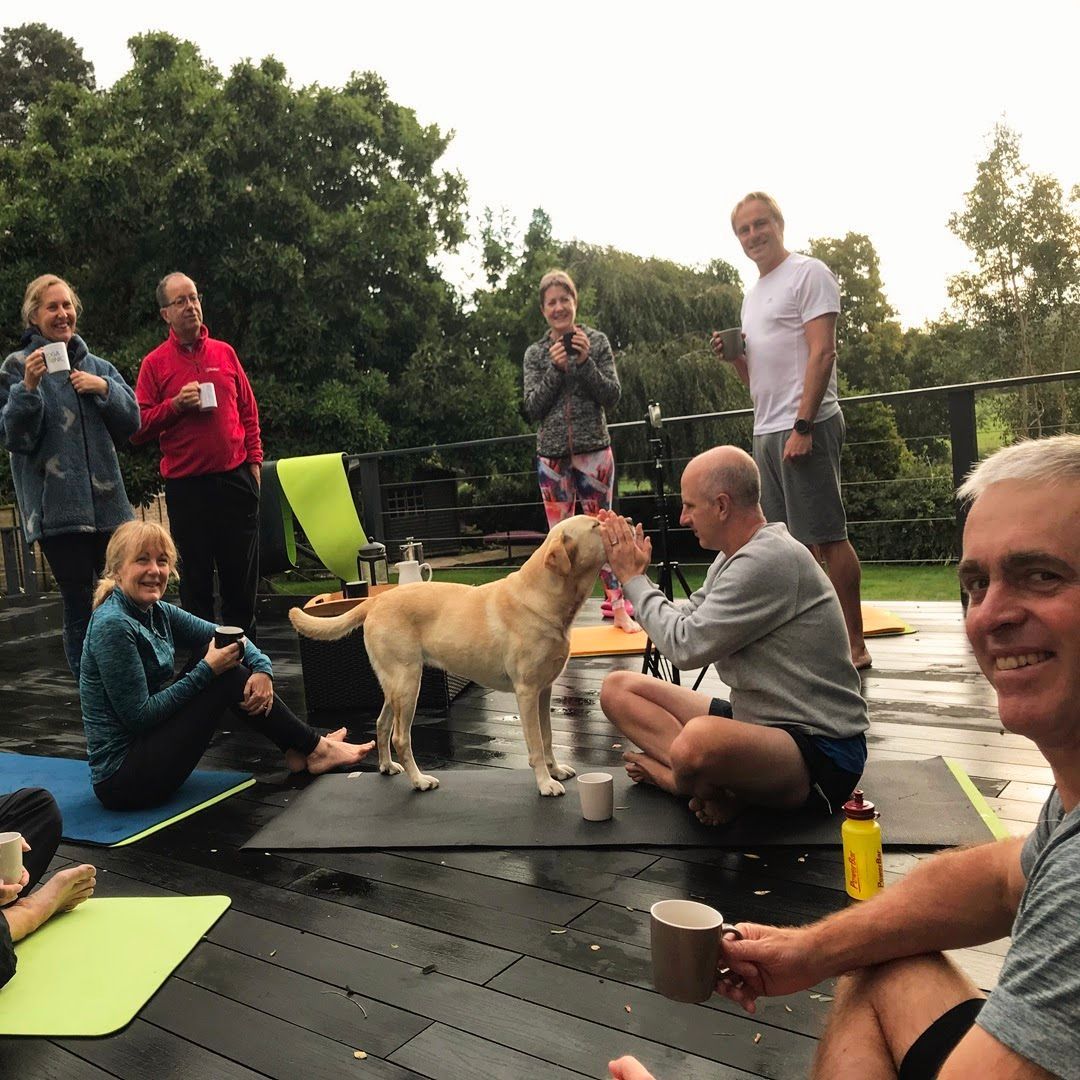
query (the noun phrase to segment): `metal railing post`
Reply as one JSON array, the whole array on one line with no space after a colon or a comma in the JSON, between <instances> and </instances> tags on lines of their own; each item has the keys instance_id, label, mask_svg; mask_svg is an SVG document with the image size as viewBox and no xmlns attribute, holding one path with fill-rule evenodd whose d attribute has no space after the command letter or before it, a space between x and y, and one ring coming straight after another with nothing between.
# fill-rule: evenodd
<instances>
[{"instance_id":1,"label":"metal railing post","mask_svg":"<svg viewBox=\"0 0 1080 1080\"><path fill-rule=\"evenodd\" d=\"M384 537L383 504L378 460L378 456L366 456L360 458L357 463L360 481L363 512L363 527L370 541Z\"/></svg>"},{"instance_id":2,"label":"metal railing post","mask_svg":"<svg viewBox=\"0 0 1080 1080\"><path fill-rule=\"evenodd\" d=\"M947 397L950 431L952 472L954 489L958 488L968 473L978 460L978 448L974 389L955 389L948 392ZM955 544L956 552L959 556L963 530L967 514L967 505L958 501L956 505L957 534Z\"/></svg>"}]
</instances>

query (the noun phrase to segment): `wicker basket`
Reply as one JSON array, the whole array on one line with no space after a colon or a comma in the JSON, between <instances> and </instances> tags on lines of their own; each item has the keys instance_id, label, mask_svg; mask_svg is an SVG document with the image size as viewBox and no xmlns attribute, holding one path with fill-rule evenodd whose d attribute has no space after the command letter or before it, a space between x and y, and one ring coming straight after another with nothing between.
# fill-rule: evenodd
<instances>
[{"instance_id":1,"label":"wicker basket","mask_svg":"<svg viewBox=\"0 0 1080 1080\"><path fill-rule=\"evenodd\" d=\"M299 635L299 650L308 716L320 711L349 711L365 716L376 716L382 708L383 697L380 685L369 663L363 639L363 628L359 627L347 637L333 641L319 641ZM424 666L417 704L418 709L447 711L451 702L469 685L469 680L442 670ZM314 597L303 606L305 611L319 616L340 614L362 601L345 599L340 592ZM377 586L378 591L398 586Z\"/></svg>"}]
</instances>

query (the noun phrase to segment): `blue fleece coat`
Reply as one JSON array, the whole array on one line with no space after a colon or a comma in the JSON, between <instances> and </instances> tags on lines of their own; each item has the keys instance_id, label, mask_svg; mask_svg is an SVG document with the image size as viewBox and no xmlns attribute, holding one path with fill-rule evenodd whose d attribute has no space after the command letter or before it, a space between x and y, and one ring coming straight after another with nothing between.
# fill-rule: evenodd
<instances>
[{"instance_id":1,"label":"blue fleece coat","mask_svg":"<svg viewBox=\"0 0 1080 1080\"><path fill-rule=\"evenodd\" d=\"M124 444L139 428L140 412L133 392L113 364L91 354L81 337L74 335L67 346L72 369L100 376L110 383L107 397L77 394L67 372L45 373L36 389L30 391L23 382L24 360L47 341L33 330L26 336L24 348L8 356L0 368L0 443L10 452L13 477L27 541L32 543L44 537L68 533L110 531L133 517L123 482L115 446Z\"/></svg>"}]
</instances>

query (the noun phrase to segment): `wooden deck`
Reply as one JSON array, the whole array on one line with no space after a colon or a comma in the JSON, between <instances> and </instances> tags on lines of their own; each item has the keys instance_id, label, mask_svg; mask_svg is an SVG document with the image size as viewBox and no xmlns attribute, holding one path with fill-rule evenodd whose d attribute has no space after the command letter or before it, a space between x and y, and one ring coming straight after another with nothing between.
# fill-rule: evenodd
<instances>
[{"instance_id":1,"label":"wooden deck","mask_svg":"<svg viewBox=\"0 0 1080 1080\"><path fill-rule=\"evenodd\" d=\"M0 1039L0 1076L15 1078L235 1078L426 1077L434 1079L603 1076L608 1058L632 1051L664 1078L805 1076L829 1003L808 992L766 1002L755 1018L715 999L703 1006L674 1005L650 991L647 911L657 898L702 897L733 919L803 923L846 904L838 852L685 850L479 850L269 854L239 851L239 845L286 806L293 793L274 750L238 725L217 737L203 764L252 770L258 785L132 847L115 850L62 845L56 863L94 861L101 896L226 893L232 907L126 1030L105 1039ZM873 641L874 666L864 682L873 720L869 736L872 757L913 758L944 754L960 760L1013 832L1028 831L1052 778L1034 745L1000 730L993 701L963 637L959 604L891 604L919 633ZM0 609L0 750L81 757L84 748L76 693L64 665L54 609ZM526 764L512 697L472 687L445 716L419 720L413 737L421 764L438 772L464 765L519 768ZM639 659L573 660L554 690L553 727L564 758L577 766L618 768L619 740L596 705L602 677L615 666L637 667ZM274 658L279 692L298 708L303 702L296 643L286 622L263 619L261 645ZM956 955L981 986L993 988L1007 941ZM887 877L898 881L926 852L886 851ZM704 688L722 690L713 673Z\"/></svg>"}]
</instances>

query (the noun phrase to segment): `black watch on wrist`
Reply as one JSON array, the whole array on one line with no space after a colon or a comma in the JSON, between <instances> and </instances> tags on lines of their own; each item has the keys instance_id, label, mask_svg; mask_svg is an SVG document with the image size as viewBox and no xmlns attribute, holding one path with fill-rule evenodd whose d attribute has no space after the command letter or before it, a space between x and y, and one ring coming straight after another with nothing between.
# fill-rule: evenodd
<instances>
[{"instance_id":1,"label":"black watch on wrist","mask_svg":"<svg viewBox=\"0 0 1080 1080\"><path fill-rule=\"evenodd\" d=\"M797 418L794 424L793 430L798 434L803 435L808 435L812 433L813 429L813 422L803 418Z\"/></svg>"}]
</instances>

